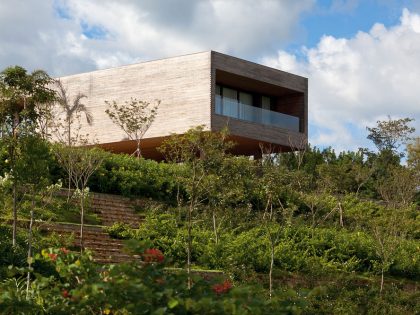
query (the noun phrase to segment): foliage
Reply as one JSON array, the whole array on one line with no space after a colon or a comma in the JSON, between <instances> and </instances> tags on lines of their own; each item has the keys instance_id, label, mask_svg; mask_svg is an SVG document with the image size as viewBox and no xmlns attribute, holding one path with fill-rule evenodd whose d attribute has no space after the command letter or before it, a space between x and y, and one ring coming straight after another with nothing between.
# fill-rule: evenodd
<instances>
[{"instance_id":1,"label":"foliage","mask_svg":"<svg viewBox=\"0 0 420 315\"><path fill-rule=\"evenodd\" d=\"M74 186L76 187L77 196L79 196L80 214L80 247L83 251L83 233L85 210L85 199L89 193L89 189L87 186L89 180L92 175L99 167L103 160L103 151L97 148L76 147L64 146L57 144L54 149L58 160L67 173Z\"/></svg>"},{"instance_id":2,"label":"foliage","mask_svg":"<svg viewBox=\"0 0 420 315\"><path fill-rule=\"evenodd\" d=\"M415 128L409 126L409 123L414 120L410 118L395 119L393 120L389 115L387 121L377 121L377 126L371 128L367 127L369 134L367 138L373 141L373 142L377 147L379 151L390 151L396 153L398 149L402 143L407 143L411 139L410 136L415 130Z\"/></svg>"},{"instance_id":3,"label":"foliage","mask_svg":"<svg viewBox=\"0 0 420 315\"><path fill-rule=\"evenodd\" d=\"M407 162L408 162L409 167L410 167L420 173L420 137L416 137L414 141L407 146L408 154Z\"/></svg>"},{"instance_id":4,"label":"foliage","mask_svg":"<svg viewBox=\"0 0 420 315\"><path fill-rule=\"evenodd\" d=\"M35 127L38 114L37 106L50 102L54 99L55 93L47 86L52 82L47 73L41 70L36 70L30 74L22 67L16 66L7 68L0 73L0 127L2 138L6 135L11 136L24 135L29 129L27 128Z\"/></svg>"},{"instance_id":5,"label":"foliage","mask_svg":"<svg viewBox=\"0 0 420 315\"><path fill-rule=\"evenodd\" d=\"M153 161L152 160L138 159L125 155L105 153L103 162L89 180L88 186L94 191L104 193L118 194L129 197L144 197L176 203L176 189L177 185L175 175L182 171L182 166L176 165L170 165Z\"/></svg>"},{"instance_id":6,"label":"foliage","mask_svg":"<svg viewBox=\"0 0 420 315\"><path fill-rule=\"evenodd\" d=\"M18 203L18 187L30 177L23 178L22 174L28 175L30 173L24 172L18 172L19 168L19 163L24 159L31 161L28 155L33 153L29 150L25 150L25 146L32 142L38 136L39 118L40 114L45 112L39 108L45 109L42 105L53 101L55 97L55 92L48 87L51 80L46 72L38 70L28 75L24 68L16 66L7 68L0 73L0 145L2 153L7 156L7 173L11 174L13 203L12 209L13 215L12 244L16 245Z\"/></svg>"},{"instance_id":7,"label":"foliage","mask_svg":"<svg viewBox=\"0 0 420 315\"><path fill-rule=\"evenodd\" d=\"M79 92L74 98L72 103L70 97L68 94L66 89L60 80L56 80L55 83L57 87L57 97L56 102L59 106L64 116L64 121L62 122L60 117L51 117L55 119L52 123L54 130L55 136L64 144L71 146L76 144L80 144L80 140L85 141L81 137L80 132L81 126L80 122L81 114L84 113L86 120L89 125L92 125L93 121L93 117L87 106L82 103L82 99L87 98L87 96ZM78 124L74 126L76 122Z\"/></svg>"},{"instance_id":8,"label":"foliage","mask_svg":"<svg viewBox=\"0 0 420 315\"><path fill-rule=\"evenodd\" d=\"M83 314L87 313L106 314L196 314L200 313L213 314L287 314L298 314L305 305L304 300L295 293L279 294L269 301L265 300L260 288L252 287L235 287L229 280L215 279L209 282L198 276L194 276L193 285L188 290L185 285L186 275L182 273L166 272L164 268L165 264L159 251L141 246L137 246L131 249L145 259L141 264L137 263L103 266L99 266L93 263L89 254L77 255L64 248L44 250L37 260L48 261L54 266L57 272L56 276L45 277L38 274L31 288L31 298L25 301L10 282L0 283L1 292L0 297L0 311L4 314L16 314L16 312L25 312L25 314L35 314L41 311L46 314ZM156 259L150 259L152 254Z\"/></svg>"},{"instance_id":9,"label":"foliage","mask_svg":"<svg viewBox=\"0 0 420 315\"><path fill-rule=\"evenodd\" d=\"M108 107L105 111L114 124L120 127L127 135L130 140L136 141L136 150L133 154L139 158L141 157L141 150L140 145L143 137L153 122L157 114L157 109L161 102L157 100L153 105L149 102L139 100L137 99L133 98L128 102L127 100L124 105L119 105L116 101L108 102L110 101L105 101Z\"/></svg>"},{"instance_id":10,"label":"foliage","mask_svg":"<svg viewBox=\"0 0 420 315\"><path fill-rule=\"evenodd\" d=\"M199 126L188 131L182 135L173 135L168 139L164 141L159 149L170 162L182 163L186 166L186 170L179 179L184 186L188 198L186 222L187 230L187 264L188 275L191 273L192 245L192 217L206 198L207 193L218 183L215 179L214 174L214 170L219 168L226 155L226 151L232 147L233 143L227 139L227 129L217 133L205 131L203 126ZM217 232L216 225L213 226L217 241ZM182 206L178 200L178 207Z\"/></svg>"},{"instance_id":11,"label":"foliage","mask_svg":"<svg viewBox=\"0 0 420 315\"><path fill-rule=\"evenodd\" d=\"M374 235L369 231L363 232L359 231L353 232L341 229L325 228L313 228L306 226L288 226L282 227L278 225L273 227L272 233L279 235L274 252L274 263L277 268L293 272L309 272L313 274L327 274L331 272L362 272L375 274L377 265L381 263L381 256L377 254ZM259 226L234 233L224 230L220 234L220 240L218 244L214 244L214 236L210 229L206 229L202 226L194 225L193 234L193 248L192 263L209 268L218 268L228 270L240 278L247 278L250 274L269 271L270 242L266 235L266 230L263 226ZM180 266L184 264L186 252L185 244L186 228L178 222L175 215L166 213L162 214L153 213L146 216L146 220L140 227L135 238L140 240L149 242L172 257L174 265ZM411 279L420 277L420 262L415 258L418 251L415 246L416 242L400 238L393 254L393 261L390 267L390 273L400 276L404 274Z\"/></svg>"},{"instance_id":12,"label":"foliage","mask_svg":"<svg viewBox=\"0 0 420 315\"><path fill-rule=\"evenodd\" d=\"M134 230L128 225L121 222L115 222L113 225L105 228L106 232L112 237L118 239L130 239L134 237Z\"/></svg>"},{"instance_id":13,"label":"foliage","mask_svg":"<svg viewBox=\"0 0 420 315\"><path fill-rule=\"evenodd\" d=\"M409 147L407 166L399 165L399 156L389 151L374 153L361 149L356 152L336 153L330 149L307 148L303 154L291 153L268 155L257 161L229 155L230 144L226 134L210 134L197 127L184 137L170 139L163 150L171 162L163 163L108 153L101 153L103 162L89 179L81 193L89 190L150 198L141 209L147 216L137 230L118 222L107 229L113 237L134 239L133 259L138 261L130 264L98 266L86 255L56 250L47 251L35 261L29 300L22 295L20 275L25 274L25 257L10 250L10 241L0 243L0 250L6 259L0 261L0 273L6 277L15 270L14 280L9 279L0 284L0 298L4 312L85 313L138 313L138 309L167 313L208 313L208 309L220 313L263 313L285 308L285 312L321 313L414 313L418 303L409 299L416 299L415 282L420 278L418 206L413 202L418 186L418 175L415 144ZM66 209L59 197L46 201L42 193L32 198L31 194L24 194L31 185L41 184L38 178L54 182L66 175L42 143L31 142L22 141L21 150L32 147L35 153L39 148L40 167L46 170L45 174L34 169L26 178L25 169L32 169L31 161L23 159L16 162L16 174L22 174L20 218L29 217L28 212L34 210L37 219L75 220L75 212L70 203ZM0 200L6 209L10 209L12 184L7 163L1 159L2 170ZM204 281L194 275L197 268L221 269L229 278ZM171 269L164 271L162 266L185 267L188 255L191 269L189 275ZM55 236L41 243L35 230L37 253L40 246L63 241ZM288 291L287 287L316 288L305 295L304 290ZM22 234L17 241L23 250L25 238ZM10 263L15 264L18 269L8 269ZM8 157L3 145L0 154ZM246 310L240 308L246 304L251 308ZM383 290L379 284L383 275ZM259 286L248 287L251 282ZM304 298L307 307L300 303Z\"/></svg>"},{"instance_id":14,"label":"foliage","mask_svg":"<svg viewBox=\"0 0 420 315\"><path fill-rule=\"evenodd\" d=\"M8 266L11 265L22 267L26 264L26 256L25 235L22 233L18 233L17 238L17 246L12 246L12 242L10 237L4 237L6 235L11 235L11 228L7 226L0 225L0 233L3 237L0 237L0 279L5 279L7 275Z\"/></svg>"}]
</instances>

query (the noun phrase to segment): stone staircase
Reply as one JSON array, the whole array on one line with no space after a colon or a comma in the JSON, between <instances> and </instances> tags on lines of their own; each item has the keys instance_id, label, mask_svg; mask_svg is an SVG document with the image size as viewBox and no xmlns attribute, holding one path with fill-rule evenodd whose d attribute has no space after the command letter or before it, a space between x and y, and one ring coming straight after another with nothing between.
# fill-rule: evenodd
<instances>
[{"instance_id":1,"label":"stone staircase","mask_svg":"<svg viewBox=\"0 0 420 315\"><path fill-rule=\"evenodd\" d=\"M123 241L111 238L108 233L104 231L103 227L99 226L86 225L84 228L84 247L92 252L94 260L99 263L116 263L130 261L136 258L128 254L123 251ZM73 244L75 247L79 247L80 225L78 224L62 223L50 223L41 225L42 229L64 235L70 234L74 236L74 240Z\"/></svg>"},{"instance_id":2,"label":"stone staircase","mask_svg":"<svg viewBox=\"0 0 420 315\"><path fill-rule=\"evenodd\" d=\"M128 254L123 251L124 244L122 240L114 239L109 236L105 229L107 226L111 226L116 222L121 222L126 224L133 228L138 228L143 219L141 215L137 214L134 209L136 202L122 196L98 193L91 193L89 203L89 211L97 214L102 225L84 225L84 247L92 251L94 260L100 263L117 263L124 262L136 259L136 257ZM50 223L44 225L43 229L61 234L74 234L74 246L79 246L80 224L62 223Z\"/></svg>"},{"instance_id":3,"label":"stone staircase","mask_svg":"<svg viewBox=\"0 0 420 315\"><path fill-rule=\"evenodd\" d=\"M138 228L143 218L143 217L135 213L134 207L136 203L128 198L116 195L105 194L99 193L92 193L90 199L90 210L97 214L99 218L104 226L110 226L117 222L121 222L127 224L133 228Z\"/></svg>"}]
</instances>

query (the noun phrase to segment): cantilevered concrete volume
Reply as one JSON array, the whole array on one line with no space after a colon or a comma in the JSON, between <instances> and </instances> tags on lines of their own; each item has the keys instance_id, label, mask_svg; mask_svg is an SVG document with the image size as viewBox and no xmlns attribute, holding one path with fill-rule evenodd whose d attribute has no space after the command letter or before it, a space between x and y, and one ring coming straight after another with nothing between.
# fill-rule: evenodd
<instances>
[{"instance_id":1,"label":"cantilevered concrete volume","mask_svg":"<svg viewBox=\"0 0 420 315\"><path fill-rule=\"evenodd\" d=\"M104 148L117 152L135 152L135 145L119 127L113 124L105 112L106 106L105 101L116 101L121 104L133 98L152 102L156 100L161 101L156 118L144 137L142 143L142 155L147 158L161 159L160 155L156 149L164 139L174 133L181 134L193 127L200 125L206 130L218 131L227 125L232 139L237 143L233 153L237 154L256 155L260 154L260 143L269 148L273 152L290 151L306 144L308 129L308 79L300 76L213 51L207 51L198 53L151 61L68 76L60 78L69 95L85 94L84 104L89 108L94 117L94 125L83 124L82 132L87 134Z\"/></svg>"}]
</instances>

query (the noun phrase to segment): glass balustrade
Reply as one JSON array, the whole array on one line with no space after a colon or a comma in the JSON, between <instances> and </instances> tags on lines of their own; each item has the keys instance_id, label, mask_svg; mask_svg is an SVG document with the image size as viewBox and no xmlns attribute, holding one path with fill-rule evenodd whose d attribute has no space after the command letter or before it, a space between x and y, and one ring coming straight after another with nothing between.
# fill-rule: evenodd
<instances>
[{"instance_id":1,"label":"glass balustrade","mask_svg":"<svg viewBox=\"0 0 420 315\"><path fill-rule=\"evenodd\" d=\"M273 126L293 131L299 132L299 118L293 116L272 111L256 107L241 103L234 99L229 98L216 95L215 102L215 112L217 114L242 120Z\"/></svg>"}]
</instances>

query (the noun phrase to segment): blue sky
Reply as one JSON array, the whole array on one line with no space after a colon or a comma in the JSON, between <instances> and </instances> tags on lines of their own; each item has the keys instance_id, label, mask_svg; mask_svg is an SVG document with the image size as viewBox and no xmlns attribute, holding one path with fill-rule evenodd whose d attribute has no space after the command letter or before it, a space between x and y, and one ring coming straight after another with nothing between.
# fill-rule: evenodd
<instances>
[{"instance_id":1,"label":"blue sky","mask_svg":"<svg viewBox=\"0 0 420 315\"><path fill-rule=\"evenodd\" d=\"M413 1L380 1L376 0L342 1L323 0L318 2L316 7L313 11L303 14L302 20L302 24L306 32L306 36L300 44L308 46L315 46L323 34L327 34L336 37L353 37L358 31L369 31L372 26L376 23L383 23L387 28L398 23L403 8L415 8Z\"/></svg>"},{"instance_id":2,"label":"blue sky","mask_svg":"<svg viewBox=\"0 0 420 315\"><path fill-rule=\"evenodd\" d=\"M43 68L54 76L60 76L211 49L309 77L309 101L310 143L322 147L330 146L339 150L370 146L366 138L366 125L372 126L379 119L406 117L415 118L414 127L420 130L420 97L417 91L420 78L420 0L244 0L45 0L41 1L21 0L1 0L0 5L0 68L18 64L30 69Z\"/></svg>"}]
</instances>

